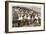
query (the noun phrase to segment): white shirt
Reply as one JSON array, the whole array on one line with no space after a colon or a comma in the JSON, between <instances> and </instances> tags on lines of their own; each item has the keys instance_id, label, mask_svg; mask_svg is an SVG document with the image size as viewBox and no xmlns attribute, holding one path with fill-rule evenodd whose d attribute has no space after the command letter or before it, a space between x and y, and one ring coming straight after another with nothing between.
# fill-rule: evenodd
<instances>
[{"instance_id":1,"label":"white shirt","mask_svg":"<svg viewBox=\"0 0 46 34\"><path fill-rule=\"evenodd\" d=\"M20 16L18 20L23 20L22 16L21 18Z\"/></svg>"},{"instance_id":2,"label":"white shirt","mask_svg":"<svg viewBox=\"0 0 46 34\"><path fill-rule=\"evenodd\" d=\"M24 19L28 19L27 18L25 14Z\"/></svg>"},{"instance_id":3,"label":"white shirt","mask_svg":"<svg viewBox=\"0 0 46 34\"><path fill-rule=\"evenodd\" d=\"M28 16L28 19L30 19L30 16Z\"/></svg>"}]
</instances>

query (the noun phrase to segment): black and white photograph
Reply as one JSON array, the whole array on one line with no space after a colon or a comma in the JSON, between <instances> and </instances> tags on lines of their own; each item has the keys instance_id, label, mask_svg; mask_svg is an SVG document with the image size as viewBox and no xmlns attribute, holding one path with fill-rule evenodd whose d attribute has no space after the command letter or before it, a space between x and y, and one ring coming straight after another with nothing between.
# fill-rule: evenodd
<instances>
[{"instance_id":1,"label":"black and white photograph","mask_svg":"<svg viewBox=\"0 0 46 34\"><path fill-rule=\"evenodd\" d=\"M36 3L35 2L33 3L33 2L16 2L16 1L13 1L13 2L5 2L6 3L6 6L5 6L6 8L5 9L6 10L6 16L7 18L6 18L7 24L8 24L6 27L6 28L8 28L8 32L20 32L23 31L24 32L24 31L26 32L26 31L42 31L43 30L44 31L44 27L46 27L44 26L45 24L44 24L44 3ZM8 16L8 17L7 16ZM7 20L8 20L8 21ZM7 30L6 30L7 31Z\"/></svg>"},{"instance_id":2,"label":"black and white photograph","mask_svg":"<svg viewBox=\"0 0 46 34\"><path fill-rule=\"evenodd\" d=\"M41 26L41 8L40 7L32 6L27 7L29 6L13 6L12 8L12 12L13 16L12 14L13 19L12 22L13 20L12 24L13 22L13 27L30 27Z\"/></svg>"}]
</instances>

